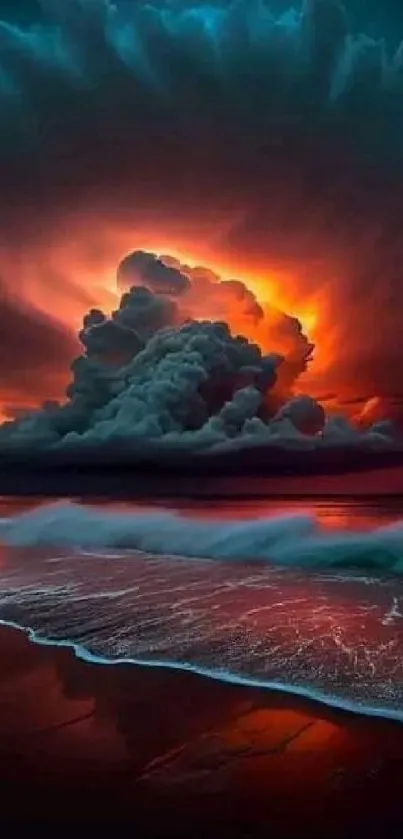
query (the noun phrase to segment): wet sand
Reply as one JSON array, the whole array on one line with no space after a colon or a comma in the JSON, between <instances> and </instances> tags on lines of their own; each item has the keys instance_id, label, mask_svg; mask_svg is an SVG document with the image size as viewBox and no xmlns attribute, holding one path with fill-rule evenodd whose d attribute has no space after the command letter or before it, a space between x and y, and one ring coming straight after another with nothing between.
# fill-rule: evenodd
<instances>
[{"instance_id":1,"label":"wet sand","mask_svg":"<svg viewBox=\"0 0 403 839\"><path fill-rule=\"evenodd\" d=\"M113 821L130 822L138 836L157 837L283 837L312 837L400 836L403 825L401 794L403 775L403 725L333 712L326 708L279 694L222 684L190 674L151 668L97 666L78 661L69 650L35 646L20 632L3 628L0 632L0 811L2 820Z\"/></svg>"}]
</instances>

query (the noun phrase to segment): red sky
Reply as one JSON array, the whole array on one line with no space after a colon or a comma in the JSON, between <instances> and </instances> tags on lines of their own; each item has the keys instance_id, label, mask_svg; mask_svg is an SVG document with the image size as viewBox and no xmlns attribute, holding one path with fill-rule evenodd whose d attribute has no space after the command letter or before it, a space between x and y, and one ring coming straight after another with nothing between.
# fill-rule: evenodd
<instances>
[{"instance_id":1,"label":"red sky","mask_svg":"<svg viewBox=\"0 0 403 839\"><path fill-rule=\"evenodd\" d=\"M24 329L21 317L8 331L0 329L0 404L29 404L62 394L82 315L91 305L113 308L113 278L118 261L130 250L141 248L175 254L191 263L202 262L226 276L241 277L257 290L259 299L300 317L317 348L313 364L301 387L316 396L332 397L352 413L375 397L400 412L402 335L401 331L403 243L400 226L403 212L401 73L391 54L385 78L382 46L361 38L356 43L340 3L305 2L290 31L267 21L262 4L229 6L218 28L196 16L190 29L178 10L172 13L173 26L166 27L165 3L146 10L140 2L131 5L129 22L136 37L127 41L127 20L105 14L103 3L79 5L67 16L57 4L50 4L33 36L8 27L0 83L0 278L4 292L31 306L31 324L37 319L38 335ZM63 325L72 335L63 339L55 321ZM52 316L46 326L39 311ZM346 59L340 74L340 55Z\"/></svg>"},{"instance_id":2,"label":"red sky","mask_svg":"<svg viewBox=\"0 0 403 839\"><path fill-rule=\"evenodd\" d=\"M353 406L344 405L343 410L353 415L361 412L367 400L377 396L376 383L352 377L348 365L341 371L339 361L342 321L335 310L334 289L337 284L337 273L331 274L332 260L283 265L262 252L260 259L258 254L228 247L228 235L237 220L232 216L195 219L182 217L180 221L160 219L129 223L128 219L81 213L69 217L49 230L45 240L33 237L23 249L9 245L0 251L0 267L7 296L13 300L20 314L18 328L13 330L12 347L8 348L7 363L9 374L2 377L0 401L3 415L14 414L16 407L36 406L46 399L61 398L69 378L69 366L79 346L76 337L86 311L94 305L110 312L117 304L116 269L121 257L137 248L173 255L189 265L204 264L225 278L240 277L256 294L262 305L266 303L298 318L316 349L309 370L298 384L299 389L323 399L328 408L353 400ZM267 351L275 351L266 332L249 326L248 335ZM357 336L352 334L349 347L344 343L344 356L348 352L349 366L353 369ZM37 323L38 335L23 329L22 319L27 317ZM246 331L233 316L231 324L234 330ZM376 414L380 400L369 402Z\"/></svg>"}]
</instances>

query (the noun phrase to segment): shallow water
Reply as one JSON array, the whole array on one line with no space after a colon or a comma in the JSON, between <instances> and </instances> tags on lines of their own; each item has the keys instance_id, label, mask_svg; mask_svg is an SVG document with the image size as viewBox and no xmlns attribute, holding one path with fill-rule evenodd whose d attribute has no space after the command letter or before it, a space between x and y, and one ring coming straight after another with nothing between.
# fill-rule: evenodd
<instances>
[{"instance_id":1,"label":"shallow water","mask_svg":"<svg viewBox=\"0 0 403 839\"><path fill-rule=\"evenodd\" d=\"M205 558L195 544L192 558L141 551L101 548L99 533L95 534L96 548L65 545L56 548L32 542L36 547L3 546L0 573L0 620L32 630L36 640L74 644L79 655L106 662L131 661L197 670L215 678L264 685L303 694L358 711L403 719L403 577L395 574L378 574L361 564L359 570L281 567L268 561L256 563L253 555L242 557L243 547L234 563L227 552L225 561ZM316 515L325 532L324 549L342 535L359 530L361 538L374 537L376 529L403 520L403 500L364 502L352 499L342 503L325 500L311 504L292 501L273 503L250 499L248 501L181 503L173 512L186 516L186 523L198 521L198 539L222 521L237 523L247 520L276 521L280 514ZM136 520L155 504L119 506L111 502L101 507L105 521L124 511ZM21 512L21 501L2 501L0 515L14 517ZM79 539L71 521L71 542ZM25 511L34 504L26 502Z\"/></svg>"}]
</instances>

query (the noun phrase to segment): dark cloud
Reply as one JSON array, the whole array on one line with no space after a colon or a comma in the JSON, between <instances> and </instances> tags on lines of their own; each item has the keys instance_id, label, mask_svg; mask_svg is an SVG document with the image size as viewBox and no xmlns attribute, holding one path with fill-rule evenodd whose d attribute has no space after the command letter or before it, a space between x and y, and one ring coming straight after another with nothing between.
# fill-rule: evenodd
<instances>
[{"instance_id":1,"label":"dark cloud","mask_svg":"<svg viewBox=\"0 0 403 839\"><path fill-rule=\"evenodd\" d=\"M146 339L159 329L177 322L177 307L175 301L161 294L157 294L145 287L134 287L122 295L119 308L112 316L115 323L133 330L142 338Z\"/></svg>"},{"instance_id":2,"label":"dark cloud","mask_svg":"<svg viewBox=\"0 0 403 839\"><path fill-rule=\"evenodd\" d=\"M144 286L157 293L177 295L189 290L190 282L187 276L177 267L168 264L154 254L138 250L130 254L123 259L118 267L117 278L118 287L123 291L137 285Z\"/></svg>"},{"instance_id":3,"label":"dark cloud","mask_svg":"<svg viewBox=\"0 0 403 839\"><path fill-rule=\"evenodd\" d=\"M102 463L106 459L119 460L123 450L126 463L160 463L161 459L176 462L205 456L237 458L261 450L264 463L275 451L293 457L298 453L315 461L330 451L339 449L378 454L402 453L403 447L400 436L392 423L378 423L365 431L360 431L341 418L327 418L322 406L309 396L294 396L282 377L282 368L287 369L288 358L279 352L276 341L281 332L276 326L271 334L269 317L266 325L273 352L264 355L258 345L242 335L233 335L226 321L186 320L171 296L164 296L140 285L123 294L119 308L108 318L100 309L91 309L84 318L80 338L84 351L71 364L73 379L68 387L65 404L49 403L0 427L0 458L54 457L69 461L86 460L89 456ZM281 314L280 321L291 325L287 336L301 341L306 353L309 346L298 323ZM242 307L244 295L238 293L243 281L237 281L234 300ZM198 283L189 276L189 288ZM195 276L206 279L200 268ZM43 351L48 347L44 338Z\"/></svg>"},{"instance_id":4,"label":"dark cloud","mask_svg":"<svg viewBox=\"0 0 403 839\"><path fill-rule=\"evenodd\" d=\"M275 188L282 179L293 193L284 197L292 216L309 200L309 217L300 216L299 221L305 229L315 208L310 199L319 197L318 217L326 200L338 198L347 209L347 178L356 165L355 152L365 164L377 158L390 163L402 153L395 129L402 119L397 95L400 81L396 68L385 78L382 47L369 41L350 39L339 0L308 0L301 15L289 13L279 25L262 2L227 3L220 8L168 8L166 4L137 2L121 12L105 1L73 0L66 6L48 1L46 19L34 32L1 26L3 95L7 116L2 145L10 163L15 205L41 184L39 199L65 207L85 197L101 200L105 207L114 200L129 202L135 212L158 199L184 213L195 212L200 201L207 207L221 195L220 205L249 198L254 210L270 197L262 223L267 231L284 201ZM336 178L335 165L342 166ZM330 167L329 152L335 157Z\"/></svg>"},{"instance_id":5,"label":"dark cloud","mask_svg":"<svg viewBox=\"0 0 403 839\"><path fill-rule=\"evenodd\" d=\"M278 374L277 390L281 390L284 397L288 397L297 378L307 369L314 347L307 338L298 320L267 305L263 308L252 291L239 279L223 279L217 274L202 266L191 267L170 256L137 251L126 256L118 266L117 281L121 288L126 288L135 280L135 285L122 296L119 310L112 315L114 324L127 325L143 338L147 338L161 326L184 323L187 319L202 320L222 320L229 324L234 334L239 333L257 342L264 351L272 352L273 348L284 358ZM143 282L144 288L136 287Z\"/></svg>"},{"instance_id":6,"label":"dark cloud","mask_svg":"<svg viewBox=\"0 0 403 839\"><path fill-rule=\"evenodd\" d=\"M402 283L400 275L403 258L400 225L403 209L403 95L402 55L379 41L358 32L359 14L350 25L352 3L347 15L339 0L304 0L300 9L277 19L270 14L270 2L247 0L203 6L189 3L141 2L114 5L106 0L71 0L67 5L49 0L41 4L42 18L36 29L0 24L0 149L2 160L0 179L0 212L2 235L18 247L41 235L49 223L63 225L67 214L85 210L99 217L99 239L110 218L121 218L134 228L145 217L196 223L209 216L235 220L218 239L223 254L257 269L267 265L292 271L300 275L299 300L319 296L324 337L337 346L318 388L337 390L341 382L350 390L385 396L400 389ZM159 277L147 282L154 291L165 282Z\"/></svg>"},{"instance_id":7,"label":"dark cloud","mask_svg":"<svg viewBox=\"0 0 403 839\"><path fill-rule=\"evenodd\" d=\"M118 361L122 363L135 355L142 347L142 343L138 334L132 329L121 324L115 319L108 319L100 310L92 310L84 319L84 327L80 334L80 339L89 357L99 358L105 361Z\"/></svg>"},{"instance_id":8,"label":"dark cloud","mask_svg":"<svg viewBox=\"0 0 403 839\"><path fill-rule=\"evenodd\" d=\"M299 432L307 434L316 434L322 431L325 425L326 417L323 407L314 400L308 396L300 396L292 399L281 408L273 419L273 422L278 421L289 420Z\"/></svg>"}]
</instances>

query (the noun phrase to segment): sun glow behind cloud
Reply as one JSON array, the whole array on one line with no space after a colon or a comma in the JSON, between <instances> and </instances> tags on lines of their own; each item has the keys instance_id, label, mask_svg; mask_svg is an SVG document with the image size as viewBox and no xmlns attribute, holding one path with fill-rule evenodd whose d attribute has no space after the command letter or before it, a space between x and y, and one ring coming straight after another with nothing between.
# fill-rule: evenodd
<instances>
[{"instance_id":1,"label":"sun glow behind cloud","mask_svg":"<svg viewBox=\"0 0 403 839\"><path fill-rule=\"evenodd\" d=\"M9 290L77 332L84 312L97 305L109 313L115 306L114 274L120 258L135 247L179 256L181 261L206 265L225 277L240 277L262 302L297 317L316 348L309 371L298 386L316 395L337 394L340 400L392 396L400 389L401 246L400 223L403 192L401 177L401 52L394 56L381 43L350 31L340 0L308 0L279 19L262 2L226 3L219 11L199 2L181 9L156 0L132 4L124 12L106 0L71 0L68 15L59 3L48 3L41 22L32 30L1 24L0 92L5 120L1 134L2 157L0 246L0 269ZM39 399L38 377L29 377L24 400ZM266 337L256 329L252 337L266 348ZM23 353L24 342L18 338L14 354ZM233 329L244 328L231 313ZM68 361L59 353L61 367Z\"/></svg>"},{"instance_id":2,"label":"sun glow behind cloud","mask_svg":"<svg viewBox=\"0 0 403 839\"><path fill-rule=\"evenodd\" d=\"M310 379L314 380L315 368L325 370L330 358L326 341L320 341L324 320L322 311L323 295L313 294L307 300L297 269L285 271L270 265L268 259L262 259L262 266L248 270L246 254L242 259L220 252L220 238L229 227L225 218L220 226L215 219L213 224L201 222L199 232L195 223L182 227L171 220L166 224L145 224L134 219L132 225L103 217L89 216L66 218L63 230L59 226L49 233L45 241L35 240L19 251L3 248L1 255L2 268L5 278L17 275L19 295L24 301L58 320L75 335L81 325L83 316L90 307L99 307L109 314L118 306L119 296L116 280L117 265L126 253L138 248L161 254L167 254L192 268L200 265L225 279L240 279L256 296L263 309L278 310L298 319L305 334L316 347L310 367ZM266 352L277 350L272 344L266 324L246 322L239 316L236 310L226 309L225 314L233 332L242 334L254 341ZM66 381L65 368L49 394L34 390L21 396L2 394L2 403L8 406L15 403L27 406L38 404L47 396L51 399L63 394ZM213 320L220 316L212 300L211 310L204 299L202 316Z\"/></svg>"}]
</instances>

